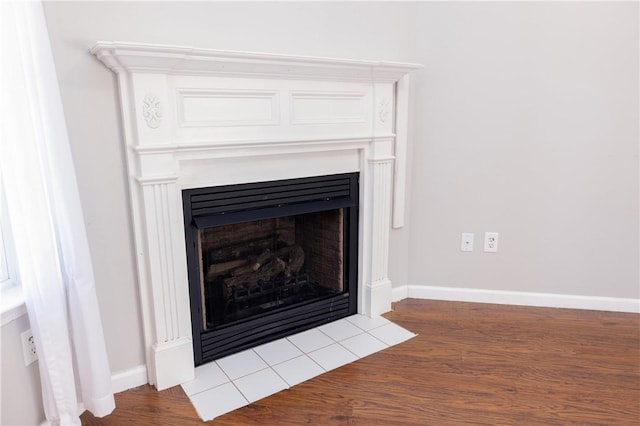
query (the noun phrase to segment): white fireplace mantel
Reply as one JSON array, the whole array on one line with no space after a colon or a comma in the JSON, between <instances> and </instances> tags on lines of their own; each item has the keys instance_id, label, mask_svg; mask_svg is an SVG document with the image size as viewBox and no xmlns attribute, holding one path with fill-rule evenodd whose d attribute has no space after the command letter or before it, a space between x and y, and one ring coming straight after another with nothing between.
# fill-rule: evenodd
<instances>
[{"instance_id":1,"label":"white fireplace mantel","mask_svg":"<svg viewBox=\"0 0 640 426\"><path fill-rule=\"evenodd\" d=\"M387 276L390 227L403 227L406 149L409 96L409 72L420 67L414 64L291 56L115 42L99 42L90 51L118 75L127 158L149 381L161 390L192 379L194 368L181 193L183 189L360 171L361 191L359 229L358 313L375 315L389 311L391 302L391 282Z\"/></svg>"}]
</instances>

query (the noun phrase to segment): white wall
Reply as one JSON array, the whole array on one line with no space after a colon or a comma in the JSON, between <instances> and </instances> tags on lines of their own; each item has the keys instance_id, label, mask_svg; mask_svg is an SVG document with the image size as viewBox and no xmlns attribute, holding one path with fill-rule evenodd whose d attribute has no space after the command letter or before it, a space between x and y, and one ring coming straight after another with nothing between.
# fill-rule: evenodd
<instances>
[{"instance_id":1,"label":"white wall","mask_svg":"<svg viewBox=\"0 0 640 426\"><path fill-rule=\"evenodd\" d=\"M640 298L639 270L638 151L638 48L638 3L544 2L455 3L420 3L418 14L417 60L426 66L417 87L414 154L409 279L410 284L466 288L628 298ZM482 253L482 238L485 231L500 232L499 253ZM475 252L460 252L460 232L475 232Z\"/></svg>"}]
</instances>

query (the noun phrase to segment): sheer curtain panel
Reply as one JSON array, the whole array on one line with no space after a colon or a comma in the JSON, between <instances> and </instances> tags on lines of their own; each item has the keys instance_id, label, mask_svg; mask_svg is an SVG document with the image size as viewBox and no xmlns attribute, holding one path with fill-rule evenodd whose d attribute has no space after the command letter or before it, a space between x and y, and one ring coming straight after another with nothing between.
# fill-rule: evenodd
<instances>
[{"instance_id":1,"label":"sheer curtain panel","mask_svg":"<svg viewBox=\"0 0 640 426\"><path fill-rule=\"evenodd\" d=\"M45 413L48 423L54 425L79 425L79 401L97 416L108 415L115 407L111 386L111 378L96 294L89 250L53 59L41 2L0 2L2 68L0 99L0 168L5 188L11 226L15 240L16 256L28 314L37 347Z\"/></svg>"}]
</instances>

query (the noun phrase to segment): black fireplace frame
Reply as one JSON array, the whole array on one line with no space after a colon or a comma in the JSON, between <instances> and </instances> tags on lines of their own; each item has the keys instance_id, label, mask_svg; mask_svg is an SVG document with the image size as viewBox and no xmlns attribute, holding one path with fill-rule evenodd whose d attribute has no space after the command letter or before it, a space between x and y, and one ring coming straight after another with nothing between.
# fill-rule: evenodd
<instances>
[{"instance_id":1,"label":"black fireplace frame","mask_svg":"<svg viewBox=\"0 0 640 426\"><path fill-rule=\"evenodd\" d=\"M357 313L359 190L359 173L351 173L191 189L184 189L182 193L191 313L192 333L195 366L200 365L233 353L324 324ZM280 308L258 316L204 330L202 317L202 298L200 278L201 261L198 256L197 231L201 229L265 219L338 209L344 209L343 268L344 292L302 304Z\"/></svg>"}]
</instances>

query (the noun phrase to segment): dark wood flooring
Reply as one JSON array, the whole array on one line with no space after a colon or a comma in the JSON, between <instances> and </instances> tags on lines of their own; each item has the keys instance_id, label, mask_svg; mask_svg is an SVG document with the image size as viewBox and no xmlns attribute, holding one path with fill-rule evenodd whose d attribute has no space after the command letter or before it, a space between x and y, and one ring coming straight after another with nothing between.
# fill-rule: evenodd
<instances>
[{"instance_id":1,"label":"dark wood flooring","mask_svg":"<svg viewBox=\"0 0 640 426\"><path fill-rule=\"evenodd\" d=\"M215 419L209 423L224 425L459 425L466 424L509 425L640 425L640 315L620 313L407 299L396 304L387 318L416 333L418 337L325 374ZM179 386L160 392L149 386L142 386L116 395L116 410L109 416L98 420L86 411L82 417L82 425L191 425L202 424L188 399Z\"/></svg>"}]
</instances>

